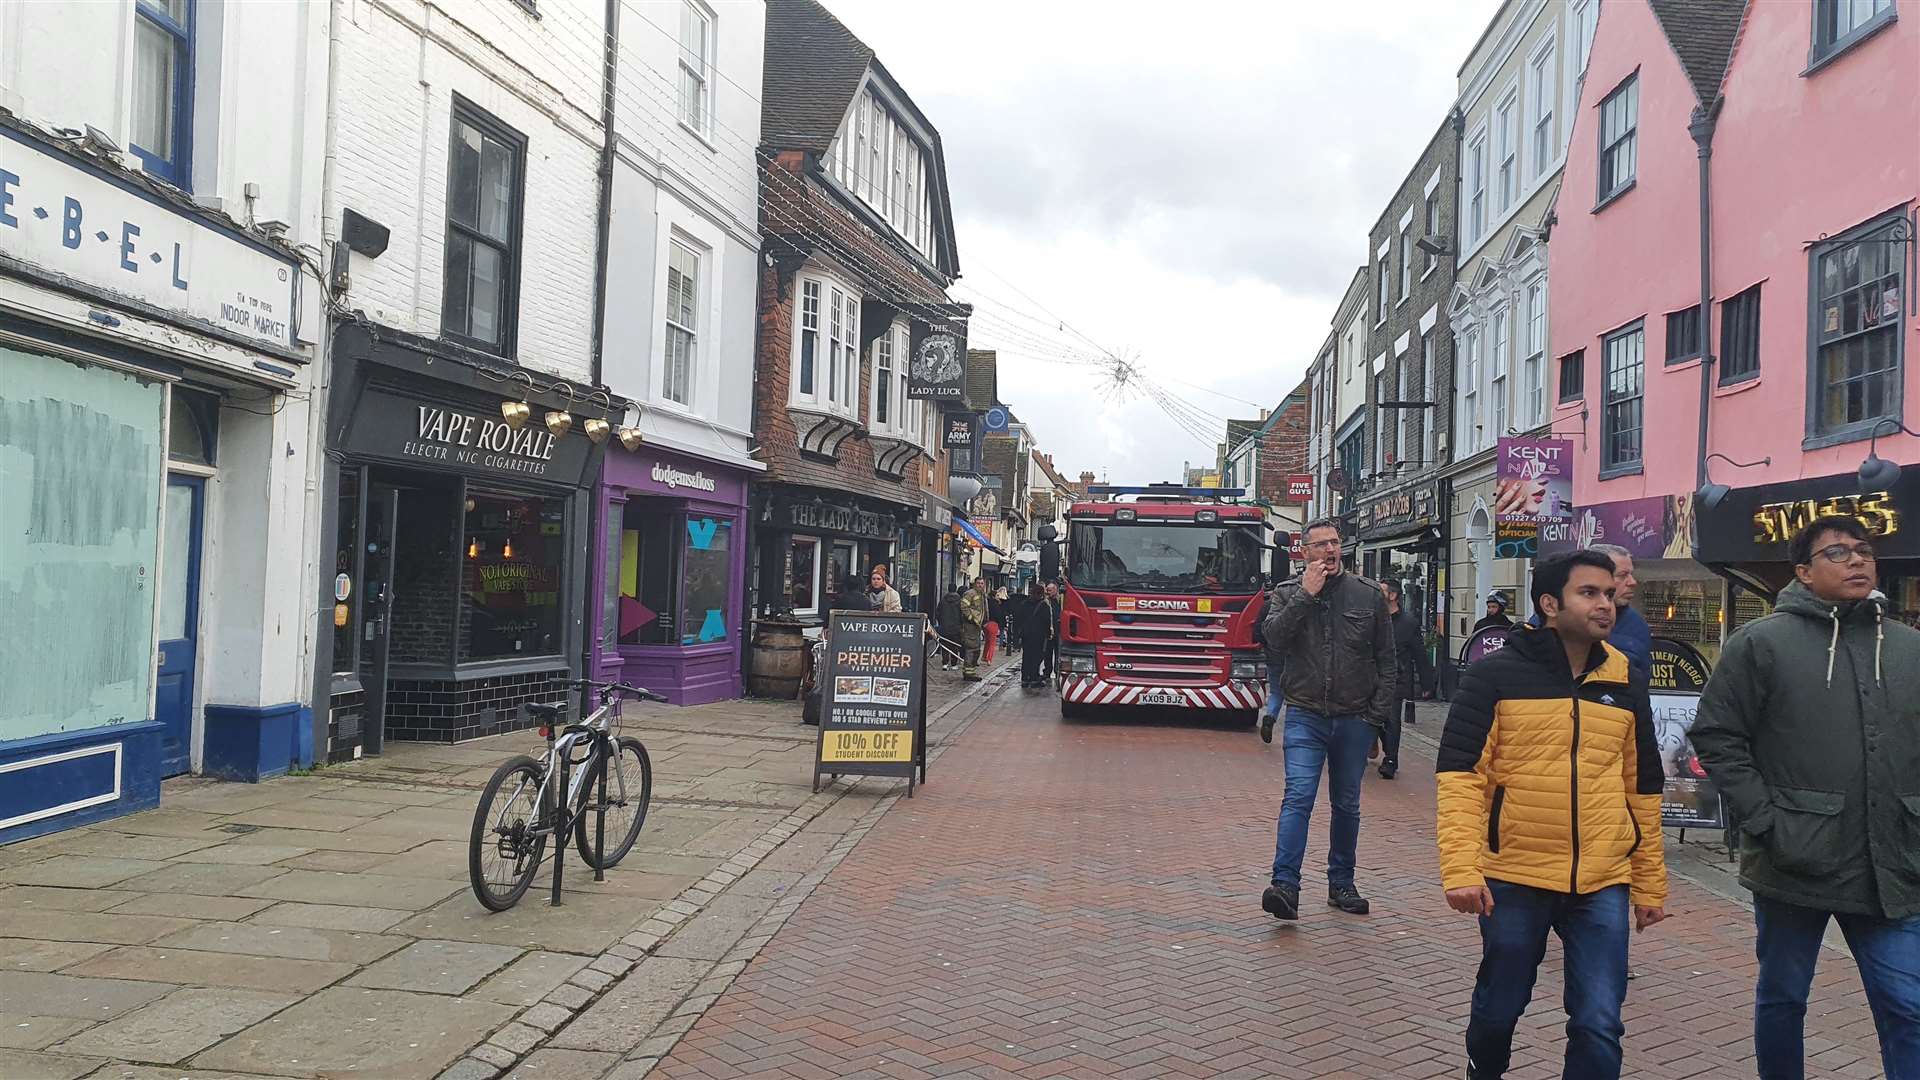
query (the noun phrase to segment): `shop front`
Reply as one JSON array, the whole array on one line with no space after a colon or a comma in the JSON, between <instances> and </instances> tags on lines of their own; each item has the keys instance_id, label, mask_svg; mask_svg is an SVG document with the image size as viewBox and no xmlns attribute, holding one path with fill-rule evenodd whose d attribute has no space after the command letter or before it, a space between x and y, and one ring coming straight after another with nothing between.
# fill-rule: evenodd
<instances>
[{"instance_id":1,"label":"shop front","mask_svg":"<svg viewBox=\"0 0 1920 1080\"><path fill-rule=\"evenodd\" d=\"M1376 580L1393 580L1401 583L1404 609L1414 614L1424 632L1431 631L1444 616L1446 534L1440 483L1403 488L1358 505L1352 513L1355 540L1360 544L1359 573Z\"/></svg>"},{"instance_id":2,"label":"shop front","mask_svg":"<svg viewBox=\"0 0 1920 1080\"><path fill-rule=\"evenodd\" d=\"M104 164L79 158L0 114L0 433L0 606L9 620L0 655L0 844L155 806L162 778L191 771L254 781L312 761L312 730L299 642L273 639L273 626L297 624L307 590L300 540L306 528L307 398L318 313L296 255Z\"/></svg>"},{"instance_id":3,"label":"shop front","mask_svg":"<svg viewBox=\"0 0 1920 1080\"><path fill-rule=\"evenodd\" d=\"M849 590L864 591L873 566L884 566L894 575L897 548L902 543L902 530L916 525L920 507L809 486L775 483L761 489L757 557L759 587L756 615L786 618L808 628L824 625L826 616Z\"/></svg>"},{"instance_id":4,"label":"shop front","mask_svg":"<svg viewBox=\"0 0 1920 1080\"><path fill-rule=\"evenodd\" d=\"M379 752L387 739L455 742L522 727L520 703L565 699L582 657L589 560L589 511L602 448L571 421L578 400L544 378L529 390L527 374L485 366L432 342L384 329L349 323L334 338L334 390L328 421L330 570L322 588L322 689L329 704L327 757L336 761Z\"/></svg>"},{"instance_id":5,"label":"shop front","mask_svg":"<svg viewBox=\"0 0 1920 1080\"><path fill-rule=\"evenodd\" d=\"M632 452L611 444L605 452L600 492L602 530L596 541L594 565L600 568L593 665L599 679L623 681L659 692L675 704L690 705L737 698L742 691L741 634L747 548L745 523L749 473L732 466L644 444Z\"/></svg>"}]
</instances>

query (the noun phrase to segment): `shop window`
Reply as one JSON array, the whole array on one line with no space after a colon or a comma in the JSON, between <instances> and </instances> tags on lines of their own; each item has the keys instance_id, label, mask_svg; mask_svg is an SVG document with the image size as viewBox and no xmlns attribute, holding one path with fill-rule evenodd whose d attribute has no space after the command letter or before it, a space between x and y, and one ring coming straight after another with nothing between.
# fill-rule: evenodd
<instances>
[{"instance_id":1,"label":"shop window","mask_svg":"<svg viewBox=\"0 0 1920 1080\"><path fill-rule=\"evenodd\" d=\"M565 549L565 501L559 498L503 496L474 492L467 499L459 636L459 661L469 661L558 654L562 650L560 593Z\"/></svg>"},{"instance_id":2,"label":"shop window","mask_svg":"<svg viewBox=\"0 0 1920 1080\"><path fill-rule=\"evenodd\" d=\"M333 637L332 670L336 676L349 675L356 670L358 651L357 620L352 615L361 602L358 568L362 472L357 468L342 468L340 472L334 568L336 587L329 595L338 595L338 578L345 576L349 597L345 602L336 600L332 615Z\"/></svg>"},{"instance_id":3,"label":"shop window","mask_svg":"<svg viewBox=\"0 0 1920 1080\"><path fill-rule=\"evenodd\" d=\"M0 404L0 501L8 527L0 531L0 605L14 624L0 640L0 742L147 719L153 689L154 577L158 551L159 507L163 462L163 386L129 374L0 347L0 366L8 380Z\"/></svg>"},{"instance_id":4,"label":"shop window","mask_svg":"<svg viewBox=\"0 0 1920 1080\"><path fill-rule=\"evenodd\" d=\"M682 585L679 643L684 646L723 642L730 636L727 621L731 606L731 556L734 522L730 519L688 514L682 521L685 544L682 571L679 580Z\"/></svg>"},{"instance_id":5,"label":"shop window","mask_svg":"<svg viewBox=\"0 0 1920 1080\"><path fill-rule=\"evenodd\" d=\"M679 557L674 525L678 515L663 511L646 502L627 503L621 544L619 642L626 645L664 645L674 643L677 613L672 600L675 560Z\"/></svg>"},{"instance_id":6,"label":"shop window","mask_svg":"<svg viewBox=\"0 0 1920 1080\"><path fill-rule=\"evenodd\" d=\"M211 467L217 463L219 400L215 395L175 385L171 391L169 410L168 455L172 462Z\"/></svg>"},{"instance_id":7,"label":"shop window","mask_svg":"<svg viewBox=\"0 0 1920 1080\"><path fill-rule=\"evenodd\" d=\"M1694 646L1711 662L1717 661L1722 639L1722 629L1726 616L1724 602L1726 589L1720 580L1641 580L1633 602L1647 621L1653 637L1675 640Z\"/></svg>"},{"instance_id":8,"label":"shop window","mask_svg":"<svg viewBox=\"0 0 1920 1080\"><path fill-rule=\"evenodd\" d=\"M621 621L624 574L624 504L615 503L608 506L603 521L603 557L599 644L602 652L610 652L618 643L622 632Z\"/></svg>"},{"instance_id":9,"label":"shop window","mask_svg":"<svg viewBox=\"0 0 1920 1080\"><path fill-rule=\"evenodd\" d=\"M841 606L843 597L850 591L864 592L866 582L856 579L860 564L857 546L851 541L833 541L829 550L824 587L827 594L830 609Z\"/></svg>"},{"instance_id":10,"label":"shop window","mask_svg":"<svg viewBox=\"0 0 1920 1080\"><path fill-rule=\"evenodd\" d=\"M643 502L627 504L619 565L619 643L625 645L696 645L726 641L732 632L727 620L732 609L731 557L735 522L731 519L661 509Z\"/></svg>"},{"instance_id":11,"label":"shop window","mask_svg":"<svg viewBox=\"0 0 1920 1080\"><path fill-rule=\"evenodd\" d=\"M442 327L447 336L502 357L512 355L514 311L516 305L525 147L524 137L456 96L453 105L448 168L447 221Z\"/></svg>"},{"instance_id":12,"label":"shop window","mask_svg":"<svg viewBox=\"0 0 1920 1080\"><path fill-rule=\"evenodd\" d=\"M816 614L820 611L820 567L819 563L820 541L814 537L794 536L790 542L788 573L790 604L795 614L805 615Z\"/></svg>"},{"instance_id":13,"label":"shop window","mask_svg":"<svg viewBox=\"0 0 1920 1080\"><path fill-rule=\"evenodd\" d=\"M1772 612L1773 606L1766 597L1758 593L1737 585L1732 587L1733 600L1728 631L1729 635L1750 623ZM1915 579L1916 583L1920 583L1920 579Z\"/></svg>"},{"instance_id":14,"label":"shop window","mask_svg":"<svg viewBox=\"0 0 1920 1080\"><path fill-rule=\"evenodd\" d=\"M129 146L146 171L182 189L190 189L190 142L193 106L192 78L193 70L193 0L135 0L135 19L133 115Z\"/></svg>"}]
</instances>

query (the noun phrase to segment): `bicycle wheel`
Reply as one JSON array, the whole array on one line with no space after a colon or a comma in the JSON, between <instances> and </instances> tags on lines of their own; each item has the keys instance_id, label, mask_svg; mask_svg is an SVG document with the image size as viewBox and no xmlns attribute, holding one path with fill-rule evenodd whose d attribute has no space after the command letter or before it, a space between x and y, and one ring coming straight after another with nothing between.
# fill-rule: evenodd
<instances>
[{"instance_id":1,"label":"bicycle wheel","mask_svg":"<svg viewBox=\"0 0 1920 1080\"><path fill-rule=\"evenodd\" d=\"M615 754L600 758L587 778L583 808L576 823L575 838L578 851L589 868L606 869L615 865L630 851L643 825L650 801L652 776L650 758L643 744L632 737L621 737L615 744ZM598 803L600 772L606 771L610 760L613 768L606 775L606 819L605 826L606 858L601 859L595 849L595 809Z\"/></svg>"},{"instance_id":2,"label":"bicycle wheel","mask_svg":"<svg viewBox=\"0 0 1920 1080\"><path fill-rule=\"evenodd\" d=\"M504 763L489 780L476 809L470 840L469 878L476 897L491 911L502 911L515 905L528 889L542 860L547 835L534 831L547 823L551 813L540 803L544 771L538 760L520 755Z\"/></svg>"}]
</instances>

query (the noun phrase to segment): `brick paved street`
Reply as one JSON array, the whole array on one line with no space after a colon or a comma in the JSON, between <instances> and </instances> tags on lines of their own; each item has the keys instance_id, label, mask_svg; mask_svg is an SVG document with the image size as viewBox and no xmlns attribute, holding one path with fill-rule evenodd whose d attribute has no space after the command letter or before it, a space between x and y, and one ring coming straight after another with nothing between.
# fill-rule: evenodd
<instances>
[{"instance_id":1,"label":"brick paved street","mask_svg":"<svg viewBox=\"0 0 1920 1080\"><path fill-rule=\"evenodd\" d=\"M1359 919L1323 907L1325 798L1317 815L1301 921L1282 925L1258 910L1281 781L1280 746L1265 747L1252 735L1183 724L1062 723L1053 698L1008 689L943 758L919 798L896 802L649 1076L686 1080L744 1077L1455 1077L1478 943L1471 920L1448 912L1435 886L1431 760L1415 738L1399 781L1368 776L1359 864L1376 913ZM1667 923L1636 940L1627 1016L1627 1075L1638 1077L1750 1077L1750 915L1736 904L1676 878ZM1850 961L1826 952L1809 1021L1810 1075L1866 1078L1880 1075L1870 1020ZM1559 1076L1558 945L1551 947L1517 1044L1514 1077ZM1419 734L1435 735L1440 715L1428 712Z\"/></svg>"}]
</instances>

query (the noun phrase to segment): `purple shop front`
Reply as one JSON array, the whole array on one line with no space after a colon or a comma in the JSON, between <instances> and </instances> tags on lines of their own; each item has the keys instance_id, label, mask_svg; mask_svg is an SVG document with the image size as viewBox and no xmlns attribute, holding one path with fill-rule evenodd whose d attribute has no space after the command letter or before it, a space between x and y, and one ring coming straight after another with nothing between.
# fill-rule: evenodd
<instances>
[{"instance_id":1,"label":"purple shop front","mask_svg":"<svg viewBox=\"0 0 1920 1080\"><path fill-rule=\"evenodd\" d=\"M741 696L741 610L745 575L747 472L720 463L646 445L634 453L610 444L605 457L600 490L601 526L595 539L595 605L593 665L596 678L623 681L661 693L678 705L693 705Z\"/></svg>"}]
</instances>

